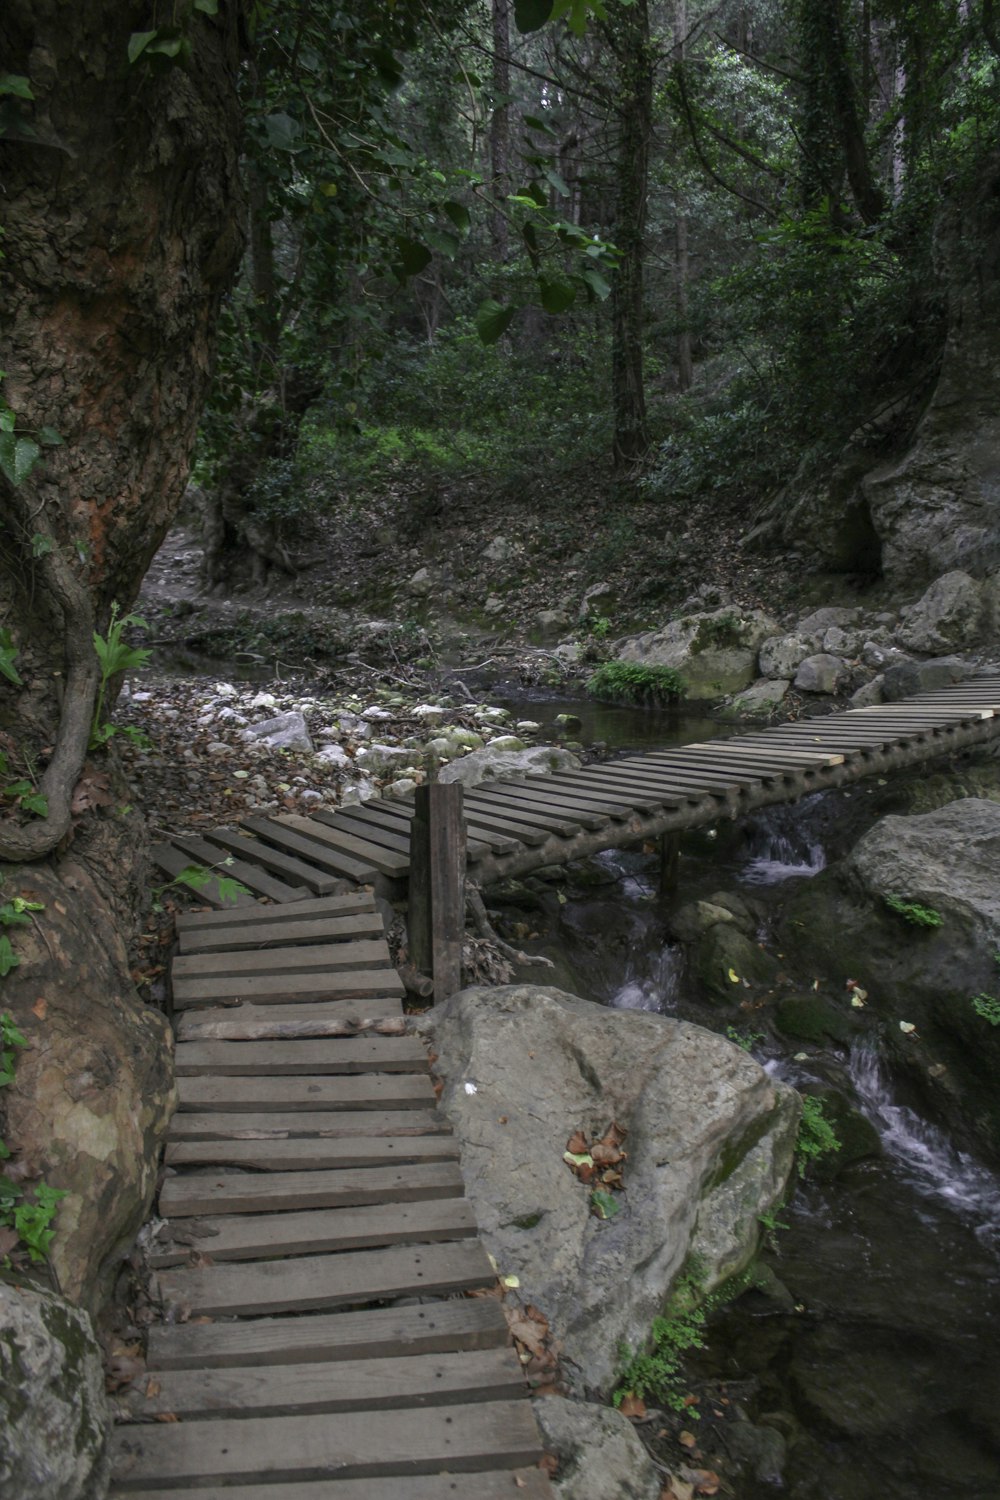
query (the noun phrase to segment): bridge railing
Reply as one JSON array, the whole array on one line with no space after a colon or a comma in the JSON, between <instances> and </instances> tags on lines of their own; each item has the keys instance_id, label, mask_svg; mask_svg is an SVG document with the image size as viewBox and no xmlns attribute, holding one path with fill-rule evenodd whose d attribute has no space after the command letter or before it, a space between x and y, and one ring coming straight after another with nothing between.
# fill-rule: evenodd
<instances>
[{"instance_id":1,"label":"bridge railing","mask_svg":"<svg viewBox=\"0 0 1000 1500\"><path fill-rule=\"evenodd\" d=\"M466 829L463 813L464 786L434 782L417 787L410 837L409 912L410 961L418 974L432 976L434 1003L439 1003L461 988L461 968L465 915Z\"/></svg>"}]
</instances>

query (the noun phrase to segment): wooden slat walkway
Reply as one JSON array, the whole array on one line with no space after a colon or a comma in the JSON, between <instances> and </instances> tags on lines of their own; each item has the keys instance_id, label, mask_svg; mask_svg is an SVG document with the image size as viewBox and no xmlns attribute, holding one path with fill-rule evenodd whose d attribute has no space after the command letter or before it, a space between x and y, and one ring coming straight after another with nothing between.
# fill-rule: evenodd
<instances>
[{"instance_id":1,"label":"wooden slat walkway","mask_svg":"<svg viewBox=\"0 0 1000 1500\"><path fill-rule=\"evenodd\" d=\"M167 1221L149 1256L164 1319L149 1330L148 1370L127 1397L129 1419L115 1431L112 1494L125 1500L210 1500L454 1500L455 1494L549 1500L550 1482L537 1466L542 1450L519 1361L510 1345L491 1262L481 1245L463 1187L456 1143L436 1104L425 1045L406 1031L397 979L371 892L313 898L303 874L304 895L286 903L179 917L179 954L173 966L180 1107L170 1130L159 1210Z\"/></svg>"},{"instance_id":2,"label":"wooden slat walkway","mask_svg":"<svg viewBox=\"0 0 1000 1500\"><path fill-rule=\"evenodd\" d=\"M898 703L853 710L614 761L575 772L526 780L482 783L464 797L469 877L480 884L698 825L931 759L1000 736L1000 676L982 676ZM242 879L250 888L302 914L303 942L322 943L322 934L306 931L316 903L308 897L362 883L389 894L402 893L409 870L409 829L414 814L412 802L379 800L302 817L246 817L240 829L222 828L196 838L179 838L153 852L164 871L173 874L198 853L208 866L235 859L222 873L257 872ZM345 962L339 995L360 998L372 992L364 961ZM178 1004L209 1004L213 996L207 971L200 982L181 994ZM305 957L299 961L299 987L280 996L284 1000L312 998ZM255 999L269 1003L276 998L263 967L256 981ZM230 910L228 924L238 929L243 913ZM225 951L239 947L236 933L229 935ZM205 899L224 906L211 886Z\"/></svg>"}]
</instances>

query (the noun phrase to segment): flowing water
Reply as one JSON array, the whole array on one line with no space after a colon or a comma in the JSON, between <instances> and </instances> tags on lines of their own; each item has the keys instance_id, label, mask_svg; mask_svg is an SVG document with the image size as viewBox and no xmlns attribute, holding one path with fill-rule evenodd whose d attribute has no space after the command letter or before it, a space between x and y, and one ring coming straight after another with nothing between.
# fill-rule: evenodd
<instances>
[{"instance_id":1,"label":"flowing water","mask_svg":"<svg viewBox=\"0 0 1000 1500\"><path fill-rule=\"evenodd\" d=\"M755 1421L770 1425L788 1441L781 1483L763 1470L737 1500L780 1494L791 1500L1000 1500L1000 1177L953 1145L944 1133L899 1097L876 1050L850 1053L759 1057L770 1070L799 1086L836 1081L878 1133L882 1154L849 1167L831 1181L816 1174L798 1183L767 1256L783 1290L781 1299L753 1291L713 1316L699 1374L755 1392L746 1402ZM668 941L655 896L656 860L625 851L608 851L599 861L609 881L598 900L588 892L572 931L598 931L586 994L618 1009L657 1010L716 1027L730 1012L707 1014L686 977L683 946ZM739 831L698 834L681 866L688 899L726 888L778 907L790 883L813 877L855 840L864 814L864 789L822 794L753 815Z\"/></svg>"}]
</instances>

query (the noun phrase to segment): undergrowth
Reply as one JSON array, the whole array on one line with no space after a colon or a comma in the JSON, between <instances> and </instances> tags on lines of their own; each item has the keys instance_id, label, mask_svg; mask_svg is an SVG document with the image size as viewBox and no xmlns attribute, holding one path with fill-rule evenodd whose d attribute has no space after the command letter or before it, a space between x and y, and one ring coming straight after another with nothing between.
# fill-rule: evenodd
<instances>
[{"instance_id":1,"label":"undergrowth","mask_svg":"<svg viewBox=\"0 0 1000 1500\"><path fill-rule=\"evenodd\" d=\"M662 706L675 701L683 696L686 684L683 678L675 669L664 666L651 666L633 662L611 661L600 665L585 685L588 693L594 698L616 703L652 707Z\"/></svg>"}]
</instances>

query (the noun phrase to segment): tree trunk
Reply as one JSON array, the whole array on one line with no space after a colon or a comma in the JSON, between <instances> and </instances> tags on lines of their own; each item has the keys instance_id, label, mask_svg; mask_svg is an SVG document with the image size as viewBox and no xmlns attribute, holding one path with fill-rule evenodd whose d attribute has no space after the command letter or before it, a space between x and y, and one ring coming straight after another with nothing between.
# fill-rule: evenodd
<instances>
[{"instance_id":1,"label":"tree trunk","mask_svg":"<svg viewBox=\"0 0 1000 1500\"><path fill-rule=\"evenodd\" d=\"M689 390L693 382L692 338L689 322L689 284L690 270L688 217L678 201L675 234L676 309L678 326L677 356L678 364L678 390L683 393ZM674 18L674 57L678 65L683 64L686 48L687 24L687 0L676 0Z\"/></svg>"},{"instance_id":2,"label":"tree trunk","mask_svg":"<svg viewBox=\"0 0 1000 1500\"><path fill-rule=\"evenodd\" d=\"M631 7L617 7L608 31L617 62L617 104L619 124L617 163L618 186L614 239L621 256L614 278L612 298L613 347L612 372L614 419L613 460L618 471L630 471L643 462L649 447L645 400L643 356L644 313L643 308L645 237L654 68L650 38L647 0L636 0Z\"/></svg>"},{"instance_id":3,"label":"tree trunk","mask_svg":"<svg viewBox=\"0 0 1000 1500\"><path fill-rule=\"evenodd\" d=\"M499 262L506 262L509 252L508 219L502 204L509 190L509 162L510 114L508 100L510 89L510 0L492 0L492 43L493 49L492 72L493 107L490 122L491 193L493 204L490 215L490 230L494 253Z\"/></svg>"},{"instance_id":4,"label":"tree trunk","mask_svg":"<svg viewBox=\"0 0 1000 1500\"><path fill-rule=\"evenodd\" d=\"M4 385L0 388L25 438L53 428L61 437L17 486L0 477L0 628L11 632L20 687L0 677L1 744L21 774L40 775L50 815L33 819L9 812L0 819L0 856L5 898L34 892L41 908L30 927L10 931L19 966L2 978L2 1000L28 1038L14 1084L4 1091L8 1137L28 1164L71 1193L60 1209L51 1258L67 1294L95 1305L145 1210L155 1179L155 1145L170 1108L170 1049L164 1017L139 1003L129 976L127 949L143 887L143 845L107 759L108 806L71 813L71 795L86 756L98 675L90 633L105 629L112 601L127 609L183 495L198 417L211 370L216 315L243 248L243 207L238 177L240 4L222 0L216 17L189 11L185 34L191 51L183 62L128 60L129 38L153 25L150 6L137 0L7 0L0 12L0 53L5 71L27 79L33 98L7 107L0 152Z\"/></svg>"}]
</instances>

